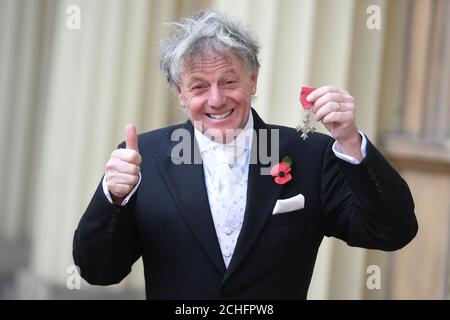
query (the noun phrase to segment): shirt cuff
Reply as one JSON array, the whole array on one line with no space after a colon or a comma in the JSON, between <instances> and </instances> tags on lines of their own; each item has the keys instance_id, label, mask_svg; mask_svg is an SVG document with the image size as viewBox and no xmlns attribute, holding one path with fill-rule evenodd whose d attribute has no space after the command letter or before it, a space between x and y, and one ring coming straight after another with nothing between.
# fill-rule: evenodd
<instances>
[{"instance_id":1,"label":"shirt cuff","mask_svg":"<svg viewBox=\"0 0 450 320\"><path fill-rule=\"evenodd\" d=\"M128 203L129 200L136 191L141 181L141 174L139 171L139 179L136 185L122 202L122 203L119 205L124 206ZM102 181L102 185L103 191L106 197L111 204L114 204L110 193L107 186L106 175L104 175L104 177Z\"/></svg>"},{"instance_id":2,"label":"shirt cuff","mask_svg":"<svg viewBox=\"0 0 450 320\"><path fill-rule=\"evenodd\" d=\"M344 154L339 144L335 141L332 147L332 149L336 156L337 157L343 160L356 165L361 163L362 161L363 160L360 161L357 159L351 156ZM361 152L363 159L366 157L366 150L367 140L364 134L359 130L358 131L362 138L361 147Z\"/></svg>"}]
</instances>

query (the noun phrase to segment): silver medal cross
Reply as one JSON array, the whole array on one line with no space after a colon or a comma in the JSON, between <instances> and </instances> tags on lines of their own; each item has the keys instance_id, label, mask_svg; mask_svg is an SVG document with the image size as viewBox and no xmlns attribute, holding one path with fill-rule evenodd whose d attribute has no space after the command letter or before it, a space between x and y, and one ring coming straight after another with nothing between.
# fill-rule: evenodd
<instances>
[{"instance_id":1,"label":"silver medal cross","mask_svg":"<svg viewBox=\"0 0 450 320\"><path fill-rule=\"evenodd\" d=\"M301 132L301 136L305 141L308 137L308 134L316 131L316 129L313 124L312 119L313 114L311 109L307 109L304 113L304 117L301 125L298 125L296 128L297 132Z\"/></svg>"}]
</instances>

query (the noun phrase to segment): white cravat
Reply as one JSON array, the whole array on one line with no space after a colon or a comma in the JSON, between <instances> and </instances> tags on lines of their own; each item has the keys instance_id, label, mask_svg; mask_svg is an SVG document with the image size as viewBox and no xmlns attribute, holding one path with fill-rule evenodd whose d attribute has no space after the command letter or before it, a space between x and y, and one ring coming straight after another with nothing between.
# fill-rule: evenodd
<instances>
[{"instance_id":1,"label":"white cravat","mask_svg":"<svg viewBox=\"0 0 450 320\"><path fill-rule=\"evenodd\" d=\"M204 169L207 171L206 167L210 167L209 174L205 172L206 178L206 184L212 217L221 250L226 267L228 267L232 257L243 222L246 203L246 199L249 152L242 148L235 145L231 146L220 145L205 151L203 155L208 164ZM244 164L245 173L241 172Z\"/></svg>"},{"instance_id":2,"label":"white cravat","mask_svg":"<svg viewBox=\"0 0 450 320\"><path fill-rule=\"evenodd\" d=\"M214 150L216 165L212 172L211 179L212 185L220 198L225 201L231 201L236 194L236 191L241 181L240 177L233 172L232 168L236 163L241 162L242 157L244 154L244 149L234 144L230 145L222 146L217 146L216 150Z\"/></svg>"},{"instance_id":3,"label":"white cravat","mask_svg":"<svg viewBox=\"0 0 450 320\"><path fill-rule=\"evenodd\" d=\"M253 139L253 118L250 112L249 118L242 132L230 143L225 145L214 142L200 132L199 130L195 129L195 135L201 154L204 167L205 181L213 222L226 268L231 260L243 222L246 204L247 183L250 159L250 151Z\"/></svg>"}]
</instances>

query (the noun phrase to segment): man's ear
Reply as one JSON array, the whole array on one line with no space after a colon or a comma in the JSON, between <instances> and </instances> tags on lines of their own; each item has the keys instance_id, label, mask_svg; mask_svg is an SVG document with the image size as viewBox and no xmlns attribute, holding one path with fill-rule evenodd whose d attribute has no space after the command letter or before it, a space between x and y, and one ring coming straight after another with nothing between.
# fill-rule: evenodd
<instances>
[{"instance_id":1,"label":"man's ear","mask_svg":"<svg viewBox=\"0 0 450 320\"><path fill-rule=\"evenodd\" d=\"M257 70L255 73L254 73L250 76L252 81L251 86L251 94L254 95L256 94L257 88L258 72Z\"/></svg>"},{"instance_id":2,"label":"man's ear","mask_svg":"<svg viewBox=\"0 0 450 320\"><path fill-rule=\"evenodd\" d=\"M177 85L176 92L178 96L179 104L184 107L185 107L184 99L183 99L180 87L178 86Z\"/></svg>"}]
</instances>

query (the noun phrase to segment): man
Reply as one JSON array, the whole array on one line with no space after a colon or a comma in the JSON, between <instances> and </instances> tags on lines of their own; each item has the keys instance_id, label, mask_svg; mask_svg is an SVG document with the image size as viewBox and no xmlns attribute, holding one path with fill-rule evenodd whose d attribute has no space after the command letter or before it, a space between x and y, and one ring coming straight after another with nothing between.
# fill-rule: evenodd
<instances>
[{"instance_id":1,"label":"man","mask_svg":"<svg viewBox=\"0 0 450 320\"><path fill-rule=\"evenodd\" d=\"M189 119L185 123L137 135L134 126L127 126L125 142L112 155L106 166L106 172L75 232L73 250L74 260L80 268L82 277L92 284L107 285L118 283L129 273L134 262L142 256L144 264L147 298L166 299L306 299L318 249L324 236L333 236L346 241L349 245L382 250L397 250L413 239L417 231L413 200L407 185L370 142L356 127L354 99L347 91L328 86L312 91L308 96L316 120L324 123L332 137L314 132L306 141L292 128L265 124L251 106L251 98L256 92L259 65L257 44L241 24L220 13L203 12L174 26L174 35L162 45L161 67L171 88L175 91ZM261 160L261 154L277 154L288 157L269 164ZM180 132L185 132L182 151L178 152ZM263 168L272 169L272 175L263 174ZM196 155L201 162L193 161Z\"/></svg>"}]
</instances>

